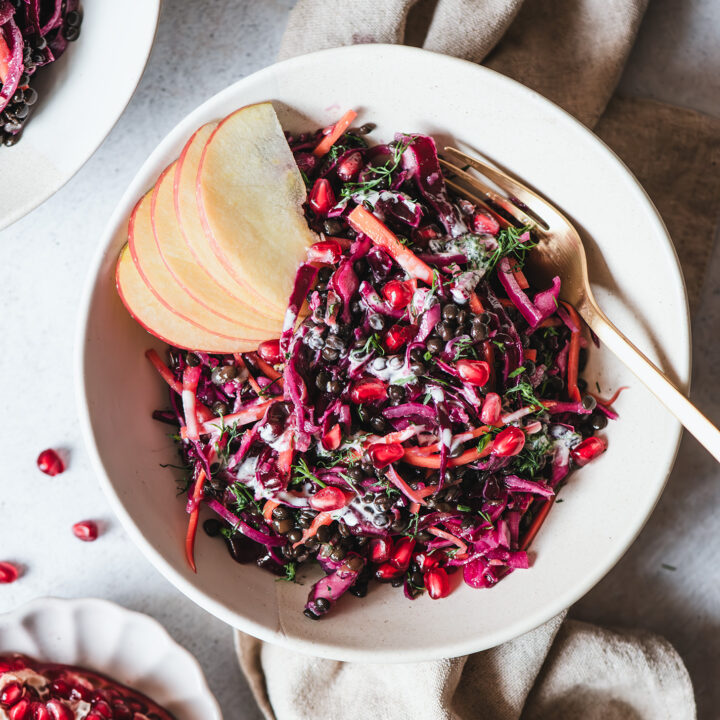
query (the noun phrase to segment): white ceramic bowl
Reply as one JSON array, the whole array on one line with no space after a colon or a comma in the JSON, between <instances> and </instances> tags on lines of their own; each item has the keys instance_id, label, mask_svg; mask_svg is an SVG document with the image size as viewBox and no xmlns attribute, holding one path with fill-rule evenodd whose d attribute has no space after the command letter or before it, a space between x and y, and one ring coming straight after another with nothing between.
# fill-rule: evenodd
<instances>
[{"instance_id":1,"label":"white ceramic bowl","mask_svg":"<svg viewBox=\"0 0 720 720\"><path fill-rule=\"evenodd\" d=\"M163 627L154 619L104 600L94 599L76 599L40 598L0 616L0 652L19 652L43 661L75 665L99 672L146 695L165 708L179 720L222 720L220 709L207 684L201 668L193 656L174 641Z\"/></svg>"},{"instance_id":2,"label":"white ceramic bowl","mask_svg":"<svg viewBox=\"0 0 720 720\"><path fill-rule=\"evenodd\" d=\"M533 628L580 598L614 565L639 532L658 499L672 465L680 437L679 423L606 351L593 351L586 375L607 394L623 384L632 386L617 403L622 419L608 427L609 452L573 476L532 547L533 569L515 572L491 591L462 587L441 602L424 597L411 603L392 587L374 588L363 601L347 596L322 622L309 622L301 612L309 587L280 582L255 567L236 565L218 542L199 534L197 576L188 569L182 552L186 517L170 471L158 466L176 457L165 427L149 419L153 409L166 406L166 390L142 355L147 346L161 346L131 320L115 293L113 270L131 208L197 127L248 103L272 98L286 129L309 129L332 122L349 106L359 110L358 122L377 122L376 139L390 139L396 131L432 133L442 144L447 140L478 149L527 180L574 218L586 236L593 282L599 302L621 329L683 385L689 378L689 323L684 284L673 247L655 208L626 168L595 136L556 106L516 82L474 64L405 47L365 45L306 55L272 66L239 82L207 101L174 129L140 169L109 222L81 310L77 365L80 414L90 452L113 507L133 539L166 577L193 600L231 625L271 642L332 658L372 661L410 661L458 655L493 646Z\"/></svg>"},{"instance_id":3,"label":"white ceramic bowl","mask_svg":"<svg viewBox=\"0 0 720 720\"><path fill-rule=\"evenodd\" d=\"M124 0L117 2L102 0L82 0L84 15L79 39L71 44L58 61L38 72L37 83L39 99L17 146L0 148L0 165L5 182L0 193L0 230L34 209L64 185L92 155L113 127L128 103L141 77L154 40L161 0Z\"/></svg>"}]
</instances>

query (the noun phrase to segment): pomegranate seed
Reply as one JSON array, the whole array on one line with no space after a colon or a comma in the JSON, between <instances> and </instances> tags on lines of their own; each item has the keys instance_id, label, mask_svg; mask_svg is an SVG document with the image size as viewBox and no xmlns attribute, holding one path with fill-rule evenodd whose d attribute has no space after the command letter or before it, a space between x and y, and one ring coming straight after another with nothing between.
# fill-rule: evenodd
<instances>
[{"instance_id":1,"label":"pomegranate seed","mask_svg":"<svg viewBox=\"0 0 720 720\"><path fill-rule=\"evenodd\" d=\"M415 544L414 538L408 537L402 537L397 542L391 556L390 563L404 572L409 566Z\"/></svg>"},{"instance_id":2,"label":"pomegranate seed","mask_svg":"<svg viewBox=\"0 0 720 720\"><path fill-rule=\"evenodd\" d=\"M58 700L54 699L47 702L46 706L51 716L52 720L74 720L75 716L73 712L66 706ZM112 717L112 714L107 717Z\"/></svg>"},{"instance_id":3,"label":"pomegranate seed","mask_svg":"<svg viewBox=\"0 0 720 720\"><path fill-rule=\"evenodd\" d=\"M19 571L16 566L8 562L0 562L0 584L7 584L15 582L19 576Z\"/></svg>"},{"instance_id":4,"label":"pomegranate seed","mask_svg":"<svg viewBox=\"0 0 720 720\"><path fill-rule=\"evenodd\" d=\"M414 338L418 331L417 326L413 325L401 326L397 324L391 327L385 334L385 344L390 352L396 352L408 342Z\"/></svg>"},{"instance_id":5,"label":"pomegranate seed","mask_svg":"<svg viewBox=\"0 0 720 720\"><path fill-rule=\"evenodd\" d=\"M337 510L347 505L348 499L345 494L341 489L332 486L328 486L321 489L309 498L309 505L314 509L323 512Z\"/></svg>"},{"instance_id":6,"label":"pomegranate seed","mask_svg":"<svg viewBox=\"0 0 720 720\"><path fill-rule=\"evenodd\" d=\"M324 435L321 441L324 449L330 451L335 450L340 446L342 439L342 431L339 424L335 424L333 428Z\"/></svg>"},{"instance_id":7,"label":"pomegranate seed","mask_svg":"<svg viewBox=\"0 0 720 720\"><path fill-rule=\"evenodd\" d=\"M374 378L360 381L353 386L350 393L350 398L353 403L360 404L374 401L384 399L387 393L387 389L385 384L382 380Z\"/></svg>"},{"instance_id":8,"label":"pomegranate seed","mask_svg":"<svg viewBox=\"0 0 720 720\"><path fill-rule=\"evenodd\" d=\"M282 362L283 358L280 349L279 339L265 341L259 344L257 351L260 357L267 362L274 365Z\"/></svg>"},{"instance_id":9,"label":"pomegranate seed","mask_svg":"<svg viewBox=\"0 0 720 720\"><path fill-rule=\"evenodd\" d=\"M394 309L402 309L406 307L412 299L414 292L413 285L407 281L399 281L395 280L387 283L382 289L382 294L390 306Z\"/></svg>"},{"instance_id":10,"label":"pomegranate seed","mask_svg":"<svg viewBox=\"0 0 720 720\"><path fill-rule=\"evenodd\" d=\"M85 720L104 720L103 716L98 713L91 711L90 713L85 716Z\"/></svg>"},{"instance_id":11,"label":"pomegranate seed","mask_svg":"<svg viewBox=\"0 0 720 720\"><path fill-rule=\"evenodd\" d=\"M607 443L604 439L597 437L589 437L581 442L571 450L571 456L576 465L583 466L590 462L604 452L607 448Z\"/></svg>"},{"instance_id":12,"label":"pomegranate seed","mask_svg":"<svg viewBox=\"0 0 720 720\"><path fill-rule=\"evenodd\" d=\"M388 538L373 538L369 543L369 557L371 561L376 564L383 564L389 561L393 548L392 541Z\"/></svg>"},{"instance_id":13,"label":"pomegranate seed","mask_svg":"<svg viewBox=\"0 0 720 720\"><path fill-rule=\"evenodd\" d=\"M309 262L318 262L323 263L336 264L342 255L342 249L339 243L334 240L326 240L314 244L309 247L307 251L307 258Z\"/></svg>"},{"instance_id":14,"label":"pomegranate seed","mask_svg":"<svg viewBox=\"0 0 720 720\"><path fill-rule=\"evenodd\" d=\"M69 684L65 681L61 679L56 679L51 686L51 691L54 696L58 696L64 698L69 698L72 690Z\"/></svg>"},{"instance_id":15,"label":"pomegranate seed","mask_svg":"<svg viewBox=\"0 0 720 720\"><path fill-rule=\"evenodd\" d=\"M107 720L112 720L113 715L112 710L108 703L103 700L99 700L93 707L94 712L98 713L101 717Z\"/></svg>"},{"instance_id":16,"label":"pomegranate seed","mask_svg":"<svg viewBox=\"0 0 720 720\"><path fill-rule=\"evenodd\" d=\"M455 364L459 375L462 380L474 386L483 386L488 382L490 375L490 369L488 363L482 360L461 359Z\"/></svg>"},{"instance_id":17,"label":"pomegranate seed","mask_svg":"<svg viewBox=\"0 0 720 720\"><path fill-rule=\"evenodd\" d=\"M499 232L500 226L496 219L485 213L478 212L473 216L472 223L474 232L479 233L485 233L495 235Z\"/></svg>"},{"instance_id":18,"label":"pomegranate seed","mask_svg":"<svg viewBox=\"0 0 720 720\"><path fill-rule=\"evenodd\" d=\"M63 461L59 454L54 449L46 449L40 453L37 459L37 467L44 473L51 476L55 476L65 471L65 466Z\"/></svg>"},{"instance_id":19,"label":"pomegranate seed","mask_svg":"<svg viewBox=\"0 0 720 720\"><path fill-rule=\"evenodd\" d=\"M73 534L79 539L86 542L91 542L97 539L99 533L97 524L94 521L89 520L76 523L72 526Z\"/></svg>"},{"instance_id":20,"label":"pomegranate seed","mask_svg":"<svg viewBox=\"0 0 720 720\"><path fill-rule=\"evenodd\" d=\"M413 560L418 566L421 571L425 571L436 566L439 562L441 557L440 553L429 554L422 552L416 552L413 556Z\"/></svg>"},{"instance_id":21,"label":"pomegranate seed","mask_svg":"<svg viewBox=\"0 0 720 720\"><path fill-rule=\"evenodd\" d=\"M501 397L496 393L488 393L484 400L480 416L481 421L483 424L492 425L496 424L500 418L502 410Z\"/></svg>"},{"instance_id":22,"label":"pomegranate seed","mask_svg":"<svg viewBox=\"0 0 720 720\"><path fill-rule=\"evenodd\" d=\"M336 203L335 197L331 186L328 180L324 178L319 178L315 183L310 194L309 205L318 215L325 215Z\"/></svg>"},{"instance_id":23,"label":"pomegranate seed","mask_svg":"<svg viewBox=\"0 0 720 720\"><path fill-rule=\"evenodd\" d=\"M113 706L115 720L132 720L132 712L122 703L115 703Z\"/></svg>"},{"instance_id":24,"label":"pomegranate seed","mask_svg":"<svg viewBox=\"0 0 720 720\"><path fill-rule=\"evenodd\" d=\"M404 456L404 448L398 443L377 443L370 446L367 450L367 452L376 468L380 469L385 467L392 463L396 462Z\"/></svg>"},{"instance_id":25,"label":"pomegranate seed","mask_svg":"<svg viewBox=\"0 0 720 720\"><path fill-rule=\"evenodd\" d=\"M359 172L362 166L363 162L361 154L359 152L355 152L348 155L337 167L336 171L341 180L346 181L352 180Z\"/></svg>"},{"instance_id":26,"label":"pomegranate seed","mask_svg":"<svg viewBox=\"0 0 720 720\"><path fill-rule=\"evenodd\" d=\"M521 451L525 443L525 435L520 428L514 426L510 426L499 432L493 443L492 452L495 456L508 457L516 455Z\"/></svg>"},{"instance_id":27,"label":"pomegranate seed","mask_svg":"<svg viewBox=\"0 0 720 720\"><path fill-rule=\"evenodd\" d=\"M51 720L50 714L45 704L35 703L33 705L33 715L32 713L33 720Z\"/></svg>"},{"instance_id":28,"label":"pomegranate seed","mask_svg":"<svg viewBox=\"0 0 720 720\"><path fill-rule=\"evenodd\" d=\"M127 698L126 702L130 709L136 712L140 712L142 713L147 712L148 709L145 703L137 698Z\"/></svg>"},{"instance_id":29,"label":"pomegranate seed","mask_svg":"<svg viewBox=\"0 0 720 720\"><path fill-rule=\"evenodd\" d=\"M16 682L14 682L7 685L0 693L0 704L3 704L7 706L13 706L23 697L23 686Z\"/></svg>"},{"instance_id":30,"label":"pomegranate seed","mask_svg":"<svg viewBox=\"0 0 720 720\"><path fill-rule=\"evenodd\" d=\"M398 577L404 572L390 563L386 562L378 567L375 573L376 579L380 582L389 582Z\"/></svg>"},{"instance_id":31,"label":"pomegranate seed","mask_svg":"<svg viewBox=\"0 0 720 720\"><path fill-rule=\"evenodd\" d=\"M415 229L414 237L416 240L423 241L427 241L433 239L438 236L437 230L432 226L427 226Z\"/></svg>"},{"instance_id":32,"label":"pomegranate seed","mask_svg":"<svg viewBox=\"0 0 720 720\"><path fill-rule=\"evenodd\" d=\"M30 716L30 701L26 699L22 699L9 710L8 715L9 720L29 720Z\"/></svg>"},{"instance_id":33,"label":"pomegranate seed","mask_svg":"<svg viewBox=\"0 0 720 720\"><path fill-rule=\"evenodd\" d=\"M432 599L440 599L449 595L450 587L449 578L446 571L440 567L435 567L428 570L424 573L424 582L429 594Z\"/></svg>"}]
</instances>

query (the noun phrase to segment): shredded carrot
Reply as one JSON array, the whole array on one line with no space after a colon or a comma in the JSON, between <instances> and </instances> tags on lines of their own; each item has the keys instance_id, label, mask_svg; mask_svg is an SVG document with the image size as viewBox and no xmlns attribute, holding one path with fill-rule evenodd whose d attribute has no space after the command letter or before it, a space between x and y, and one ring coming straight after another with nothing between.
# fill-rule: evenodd
<instances>
[{"instance_id":1,"label":"shredded carrot","mask_svg":"<svg viewBox=\"0 0 720 720\"><path fill-rule=\"evenodd\" d=\"M484 312L484 308L480 299L476 293L472 292L469 299L469 306L471 311L476 314L480 314Z\"/></svg>"},{"instance_id":2,"label":"shredded carrot","mask_svg":"<svg viewBox=\"0 0 720 720\"><path fill-rule=\"evenodd\" d=\"M194 510L190 514L185 544L186 556L189 565L194 572L197 572L194 556L194 547L199 516L199 502L202 497L203 490L206 478L205 470L201 470L199 474L193 490L192 500L196 503Z\"/></svg>"},{"instance_id":3,"label":"shredded carrot","mask_svg":"<svg viewBox=\"0 0 720 720\"><path fill-rule=\"evenodd\" d=\"M156 369L161 376L166 382L176 393L181 394L182 392L182 383L176 379L171 371L163 362L157 352L153 349L150 349L145 352L146 357Z\"/></svg>"},{"instance_id":4,"label":"shredded carrot","mask_svg":"<svg viewBox=\"0 0 720 720\"><path fill-rule=\"evenodd\" d=\"M525 359L535 362L537 359L537 350L533 348L529 348L524 350Z\"/></svg>"},{"instance_id":5,"label":"shredded carrot","mask_svg":"<svg viewBox=\"0 0 720 720\"><path fill-rule=\"evenodd\" d=\"M223 427L233 424L240 426L244 425L262 418L267 408L277 400L279 400L279 395L268 400L236 413L221 417L217 417L202 424L199 428L199 434L208 434L222 431ZM187 428L181 428L181 437L186 440L188 436Z\"/></svg>"},{"instance_id":6,"label":"shredded carrot","mask_svg":"<svg viewBox=\"0 0 720 720\"><path fill-rule=\"evenodd\" d=\"M518 284L520 288L524 290L529 288L529 283L526 278L516 259L511 257L509 260L510 270Z\"/></svg>"},{"instance_id":7,"label":"shredded carrot","mask_svg":"<svg viewBox=\"0 0 720 720\"><path fill-rule=\"evenodd\" d=\"M335 124L332 129L319 143L312 152L317 157L321 157L330 151L331 148L344 133L352 122L357 117L357 113L353 110L348 110Z\"/></svg>"},{"instance_id":8,"label":"shredded carrot","mask_svg":"<svg viewBox=\"0 0 720 720\"><path fill-rule=\"evenodd\" d=\"M499 303L505 307L508 308L514 307L514 304L510 299L506 298L498 298Z\"/></svg>"},{"instance_id":9,"label":"shredded carrot","mask_svg":"<svg viewBox=\"0 0 720 720\"><path fill-rule=\"evenodd\" d=\"M272 380L280 380L279 384L282 386L282 374L277 371L266 361L256 353L252 353L252 359L265 376Z\"/></svg>"},{"instance_id":10,"label":"shredded carrot","mask_svg":"<svg viewBox=\"0 0 720 720\"><path fill-rule=\"evenodd\" d=\"M567 378L568 394L570 398L576 402L581 402L581 395L577 385L578 376L579 370L580 330L571 333L568 356L567 371ZM565 302L561 303L567 310L577 327L581 329L581 322L577 313L573 307Z\"/></svg>"},{"instance_id":11,"label":"shredded carrot","mask_svg":"<svg viewBox=\"0 0 720 720\"><path fill-rule=\"evenodd\" d=\"M439 454L429 456L419 455L413 452L414 448L406 448L403 460L411 465L418 467L431 468L439 468L441 463ZM456 458L450 458L446 464L450 467L458 467L473 462L489 455L492 450L492 443L488 443L488 445L479 452L476 447L466 451Z\"/></svg>"},{"instance_id":12,"label":"shredded carrot","mask_svg":"<svg viewBox=\"0 0 720 720\"><path fill-rule=\"evenodd\" d=\"M330 512L320 512L314 519L310 527L303 530L303 537L297 542L293 544L293 548L306 542L310 538L316 535L317 532L321 526L329 524L333 522L332 516Z\"/></svg>"},{"instance_id":13,"label":"shredded carrot","mask_svg":"<svg viewBox=\"0 0 720 720\"><path fill-rule=\"evenodd\" d=\"M413 502L425 506L426 504L425 500L414 490L410 487L402 477L398 474L393 465L389 465L386 471L386 475L392 484L410 499Z\"/></svg>"},{"instance_id":14,"label":"shredded carrot","mask_svg":"<svg viewBox=\"0 0 720 720\"><path fill-rule=\"evenodd\" d=\"M538 328L556 327L563 324L562 320L557 317L550 317L543 321L538 325Z\"/></svg>"},{"instance_id":15,"label":"shredded carrot","mask_svg":"<svg viewBox=\"0 0 720 720\"><path fill-rule=\"evenodd\" d=\"M546 518L553 504L553 499L547 499L537 513L520 544L520 550L526 550L532 542Z\"/></svg>"},{"instance_id":16,"label":"shredded carrot","mask_svg":"<svg viewBox=\"0 0 720 720\"><path fill-rule=\"evenodd\" d=\"M254 377L250 372L244 359L242 353L235 353L233 356L238 365L246 371L248 375L248 381L253 389L260 398L262 395L262 390Z\"/></svg>"},{"instance_id":17,"label":"shredded carrot","mask_svg":"<svg viewBox=\"0 0 720 720\"><path fill-rule=\"evenodd\" d=\"M432 269L403 244L398 239L383 223L361 205L357 205L348 216L348 222L355 231L365 234L377 245L390 254L410 276L422 281L432 287L434 278Z\"/></svg>"},{"instance_id":18,"label":"shredded carrot","mask_svg":"<svg viewBox=\"0 0 720 720\"><path fill-rule=\"evenodd\" d=\"M608 399L604 399L598 395L593 393L588 393L593 397L594 397L598 404L602 405L609 408L613 405L623 390L630 388L627 386L622 386Z\"/></svg>"},{"instance_id":19,"label":"shredded carrot","mask_svg":"<svg viewBox=\"0 0 720 720\"><path fill-rule=\"evenodd\" d=\"M434 535L445 539L453 543L460 549L460 553L465 554L467 553L467 544L459 538L450 533L436 527L430 527L426 530Z\"/></svg>"},{"instance_id":20,"label":"shredded carrot","mask_svg":"<svg viewBox=\"0 0 720 720\"><path fill-rule=\"evenodd\" d=\"M484 425L469 431L452 436L451 445L458 443L464 443L489 431L489 426ZM413 454L420 455L431 455L440 452L440 443L436 442L426 446L416 446L407 449L412 450Z\"/></svg>"},{"instance_id":21,"label":"shredded carrot","mask_svg":"<svg viewBox=\"0 0 720 720\"><path fill-rule=\"evenodd\" d=\"M281 504L275 500L268 499L265 503L263 507L263 515L266 521L270 523L272 519L272 511Z\"/></svg>"}]
</instances>

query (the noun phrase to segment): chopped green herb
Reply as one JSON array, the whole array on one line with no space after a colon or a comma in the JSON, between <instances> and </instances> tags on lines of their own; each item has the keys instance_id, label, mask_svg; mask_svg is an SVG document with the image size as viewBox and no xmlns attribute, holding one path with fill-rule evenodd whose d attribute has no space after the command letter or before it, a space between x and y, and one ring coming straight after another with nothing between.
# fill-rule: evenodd
<instances>
[{"instance_id":1,"label":"chopped green herb","mask_svg":"<svg viewBox=\"0 0 720 720\"><path fill-rule=\"evenodd\" d=\"M413 143L413 138L406 135L402 142L397 142L392 146L390 159L383 166L372 166L366 169L365 174L369 179L363 182L351 183L346 183L341 190L341 197L348 198L357 195L363 195L389 187L392 181L392 177L400 165L403 153Z\"/></svg>"},{"instance_id":2,"label":"chopped green herb","mask_svg":"<svg viewBox=\"0 0 720 720\"><path fill-rule=\"evenodd\" d=\"M309 481L314 483L322 487L326 487L326 484L317 477L310 469L305 459L301 457L292 467L290 485L301 485Z\"/></svg>"},{"instance_id":3,"label":"chopped green herb","mask_svg":"<svg viewBox=\"0 0 720 720\"><path fill-rule=\"evenodd\" d=\"M489 261L489 268L492 269L502 257L513 255L517 261L519 268L524 265L526 252L538 244L531 239L526 242L520 240L522 235L532 230L532 226L526 226L519 228L511 226L500 230L496 237L498 245L497 249L491 255Z\"/></svg>"},{"instance_id":4,"label":"chopped green herb","mask_svg":"<svg viewBox=\"0 0 720 720\"><path fill-rule=\"evenodd\" d=\"M518 376L526 371L526 369L524 366L520 366L515 370L508 375L509 378L514 378Z\"/></svg>"},{"instance_id":5,"label":"chopped green herb","mask_svg":"<svg viewBox=\"0 0 720 720\"><path fill-rule=\"evenodd\" d=\"M535 406L537 408L536 412L544 410L544 407L535 394L534 389L530 383L526 381L521 381L516 386L511 388L506 391L505 395L518 394L526 404Z\"/></svg>"},{"instance_id":6,"label":"chopped green herb","mask_svg":"<svg viewBox=\"0 0 720 720\"><path fill-rule=\"evenodd\" d=\"M297 563L293 561L289 561L284 567L285 573L285 577L277 578L277 581L297 582L296 577Z\"/></svg>"},{"instance_id":7,"label":"chopped green herb","mask_svg":"<svg viewBox=\"0 0 720 720\"><path fill-rule=\"evenodd\" d=\"M373 333L366 341L363 347L353 350L351 354L356 357L361 357L370 353L371 352L375 352L379 355L385 355L385 349L382 344L378 333Z\"/></svg>"},{"instance_id":8,"label":"chopped green herb","mask_svg":"<svg viewBox=\"0 0 720 720\"><path fill-rule=\"evenodd\" d=\"M472 510L470 506L458 504L456 509L462 512L469 512Z\"/></svg>"}]
</instances>

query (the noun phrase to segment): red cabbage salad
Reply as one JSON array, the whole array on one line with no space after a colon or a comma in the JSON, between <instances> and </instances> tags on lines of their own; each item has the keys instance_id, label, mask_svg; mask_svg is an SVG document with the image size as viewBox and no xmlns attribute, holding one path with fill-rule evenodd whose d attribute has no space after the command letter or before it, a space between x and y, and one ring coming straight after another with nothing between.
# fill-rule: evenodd
<instances>
[{"instance_id":1,"label":"red cabbage salad","mask_svg":"<svg viewBox=\"0 0 720 720\"><path fill-rule=\"evenodd\" d=\"M69 42L76 40L79 36L82 17L79 0L0 0L0 144L11 146L18 141L32 109L38 98L38 94L32 83L37 70L57 60L65 51Z\"/></svg>"},{"instance_id":2,"label":"red cabbage salad","mask_svg":"<svg viewBox=\"0 0 720 720\"><path fill-rule=\"evenodd\" d=\"M490 588L514 570L529 568L527 550L572 469L585 465L606 450L607 442L597 435L616 415L609 401L592 395L580 375L588 354L581 321L573 308L559 300L560 279L545 287L533 287L523 273L524 261L537 242L533 227L516 227L500 208L481 208L447 191L432 137L399 133L389 144L368 144L369 125L348 129L347 121L329 144L329 130L286 136L308 187L306 219L321 240L309 248L292 290L282 336L262 342L256 352L224 356L171 348L167 366L154 350L146 354L170 386L170 410L155 411L154 418L178 427L175 436L187 475L187 560L195 570L193 550L201 505L211 513L203 525L206 533L224 542L235 561L255 564L291 581L302 565L318 564L324 576L311 587L304 612L312 620L324 616L345 592L363 597L375 581L401 587L409 599L426 592L435 599L447 596L461 581L474 588Z\"/></svg>"}]
</instances>

